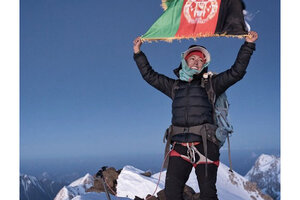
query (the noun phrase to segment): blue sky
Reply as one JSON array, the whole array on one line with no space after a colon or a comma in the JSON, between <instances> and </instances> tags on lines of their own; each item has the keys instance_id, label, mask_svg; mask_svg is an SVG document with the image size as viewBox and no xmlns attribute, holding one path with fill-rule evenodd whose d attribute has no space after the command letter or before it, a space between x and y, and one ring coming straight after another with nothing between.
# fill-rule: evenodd
<instances>
[{"instance_id":1,"label":"blue sky","mask_svg":"<svg viewBox=\"0 0 300 200\"><path fill-rule=\"evenodd\" d=\"M109 1L85 0L46 0L40 1L29 0L20 2L20 158L46 158L100 155L105 152L112 154L146 154L163 152L164 148L162 137L171 120L171 100L167 97L147 84L141 77L132 57L132 42L135 37L145 33L162 12L159 0L116 0L113 4ZM278 149L280 145L280 8L279 1L263 0L245 0L247 11L257 14L250 23L252 29L258 32L257 48L250 62L246 75L243 80L226 91L231 104L231 119L235 129L231 144L234 149ZM181 53L190 45L195 43L203 45L210 51L212 58L210 70L220 72L229 68L233 63L243 40L232 38L201 38L196 41L190 40L175 41L171 43L160 42L143 44L142 48L154 69L159 72L174 78L173 69L178 66Z\"/></svg>"}]
</instances>

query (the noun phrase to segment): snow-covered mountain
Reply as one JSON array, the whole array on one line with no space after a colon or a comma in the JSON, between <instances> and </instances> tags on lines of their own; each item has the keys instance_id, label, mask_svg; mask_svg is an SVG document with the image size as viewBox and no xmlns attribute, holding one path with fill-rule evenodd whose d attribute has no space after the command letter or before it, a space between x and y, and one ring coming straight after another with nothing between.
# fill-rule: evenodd
<instances>
[{"instance_id":1,"label":"snow-covered mountain","mask_svg":"<svg viewBox=\"0 0 300 200\"><path fill-rule=\"evenodd\" d=\"M85 176L73 182L68 186L64 186L59 192L56 196L54 200L66 200L73 199L77 196L85 193L87 189L89 189L92 185L93 187L94 178L90 174L86 174Z\"/></svg>"},{"instance_id":2,"label":"snow-covered mountain","mask_svg":"<svg viewBox=\"0 0 300 200\"><path fill-rule=\"evenodd\" d=\"M245 176L249 181L257 183L257 186L265 193L271 196L273 199L278 200L280 199L280 159L275 156L271 155L262 154L256 161L255 164L251 169Z\"/></svg>"},{"instance_id":3,"label":"snow-covered mountain","mask_svg":"<svg viewBox=\"0 0 300 200\"><path fill-rule=\"evenodd\" d=\"M94 182L94 178L90 174L86 174L85 176L73 182L69 185L68 186L64 186L59 192L54 199L55 200L102 200L100 199L106 200L106 195L103 193L90 192L86 192L86 190L92 187ZM112 200L117 200L119 199L124 200L128 200L128 198L119 198L112 196Z\"/></svg>"},{"instance_id":4,"label":"snow-covered mountain","mask_svg":"<svg viewBox=\"0 0 300 200\"><path fill-rule=\"evenodd\" d=\"M36 177L25 174L21 174L20 177L20 200L53 200L54 197L64 184L55 182L44 177L41 179L37 179Z\"/></svg>"},{"instance_id":5,"label":"snow-covered mountain","mask_svg":"<svg viewBox=\"0 0 300 200\"><path fill-rule=\"evenodd\" d=\"M255 184L249 182L242 176L235 172L233 174L230 172L228 167L221 163L220 164L217 177L217 187L219 199L226 200L271 200L269 196L263 194L256 188ZM160 173L158 173L148 177L141 174L146 173L132 166L125 166L119 175L117 181L117 194L118 198L112 195L111 194L112 199L120 199L122 200L133 199L137 196L144 199L148 194L152 194L156 188ZM106 198L104 193L86 192L89 188L93 186L93 182L94 178L88 174L87 175L75 181L68 186L64 187L57 195L54 200L95 200L93 199L101 200L101 199L105 200ZM187 183L187 185L194 189L195 192L199 192L197 180L196 176L193 170ZM163 171L160 178L160 182L156 191L155 194L164 188L166 171Z\"/></svg>"}]
</instances>

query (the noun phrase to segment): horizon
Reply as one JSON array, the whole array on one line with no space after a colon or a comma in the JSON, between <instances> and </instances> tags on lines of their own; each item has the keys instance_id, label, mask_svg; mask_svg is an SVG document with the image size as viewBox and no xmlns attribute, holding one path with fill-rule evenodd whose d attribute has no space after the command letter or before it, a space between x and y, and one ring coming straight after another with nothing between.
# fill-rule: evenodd
<instances>
[{"instance_id":1,"label":"horizon","mask_svg":"<svg viewBox=\"0 0 300 200\"><path fill-rule=\"evenodd\" d=\"M84 176L87 173L94 174L103 166L113 167L118 170L127 165L131 165L144 171L151 171L152 173L156 173L160 171L163 160L163 154L145 154L141 155L133 154L125 156L123 155L116 155L112 156L110 155L104 156L98 155L86 157L74 157L38 159L20 159L20 174L25 174L34 176L38 178L42 176L45 172L53 180L58 181L67 180L70 182L77 178ZM280 149L269 149L253 150L246 149L242 150L232 149L231 154L232 162L233 166L233 170L243 176L253 167L255 162L261 154L273 155L280 158ZM229 163L227 149L221 149L220 161L229 167Z\"/></svg>"}]
</instances>

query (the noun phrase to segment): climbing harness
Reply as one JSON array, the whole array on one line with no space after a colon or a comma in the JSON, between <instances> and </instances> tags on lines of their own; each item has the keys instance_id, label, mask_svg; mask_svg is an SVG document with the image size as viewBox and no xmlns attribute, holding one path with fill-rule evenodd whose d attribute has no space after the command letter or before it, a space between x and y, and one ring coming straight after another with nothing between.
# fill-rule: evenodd
<instances>
[{"instance_id":1,"label":"climbing harness","mask_svg":"<svg viewBox=\"0 0 300 200\"><path fill-rule=\"evenodd\" d=\"M167 138L167 140L165 150L165 156L168 151L169 151L171 143L171 138L175 135L181 134L184 133L193 133L202 137L202 141L204 150L204 155L206 159L207 157L207 140L208 140L219 146L219 143L215 136L215 132L217 128L217 126L212 124L207 123L201 125L189 127L180 127L172 125L167 129L164 138L164 143ZM205 166L205 173L207 176L207 163ZM167 168L167 166L168 162L167 161L164 167ZM190 150L192 154L193 151L194 150Z\"/></svg>"},{"instance_id":2,"label":"climbing harness","mask_svg":"<svg viewBox=\"0 0 300 200\"><path fill-rule=\"evenodd\" d=\"M179 145L186 146L187 148L187 155L184 155L179 153L173 149L170 153L170 156L180 157L189 162L195 167L200 164L206 164L204 163L210 164L214 164L217 166L219 166L219 161L213 161L209 159L199 152L197 148L194 146L200 144L200 142L194 142L192 143L182 143ZM197 162L196 158L196 154L197 154L199 158Z\"/></svg>"},{"instance_id":3,"label":"climbing harness","mask_svg":"<svg viewBox=\"0 0 300 200\"><path fill-rule=\"evenodd\" d=\"M198 150L195 146L201 143L199 142L192 142L190 143L177 143L180 145L187 147L187 150L186 155L181 154L174 150L175 149L171 150L171 151L169 156L180 157L185 160L191 163L195 169L199 164L205 164L205 174L207 177L207 164L214 164L217 166L219 166L219 160L215 161L213 161L209 159L198 151ZM196 155L198 155L198 160L196 159ZM173 145L174 148L175 144L175 142Z\"/></svg>"}]
</instances>

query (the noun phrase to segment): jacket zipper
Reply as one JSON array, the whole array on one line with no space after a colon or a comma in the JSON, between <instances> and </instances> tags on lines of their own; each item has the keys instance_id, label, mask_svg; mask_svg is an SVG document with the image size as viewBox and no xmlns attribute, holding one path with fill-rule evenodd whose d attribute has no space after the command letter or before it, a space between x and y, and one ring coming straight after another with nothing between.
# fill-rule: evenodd
<instances>
[{"instance_id":1,"label":"jacket zipper","mask_svg":"<svg viewBox=\"0 0 300 200\"><path fill-rule=\"evenodd\" d=\"M185 107L186 113L185 111L185 116L186 122L185 123L187 128L188 126L188 114L189 108L188 110L189 106L189 100L190 86L190 82L188 83L187 92L187 103Z\"/></svg>"}]
</instances>

